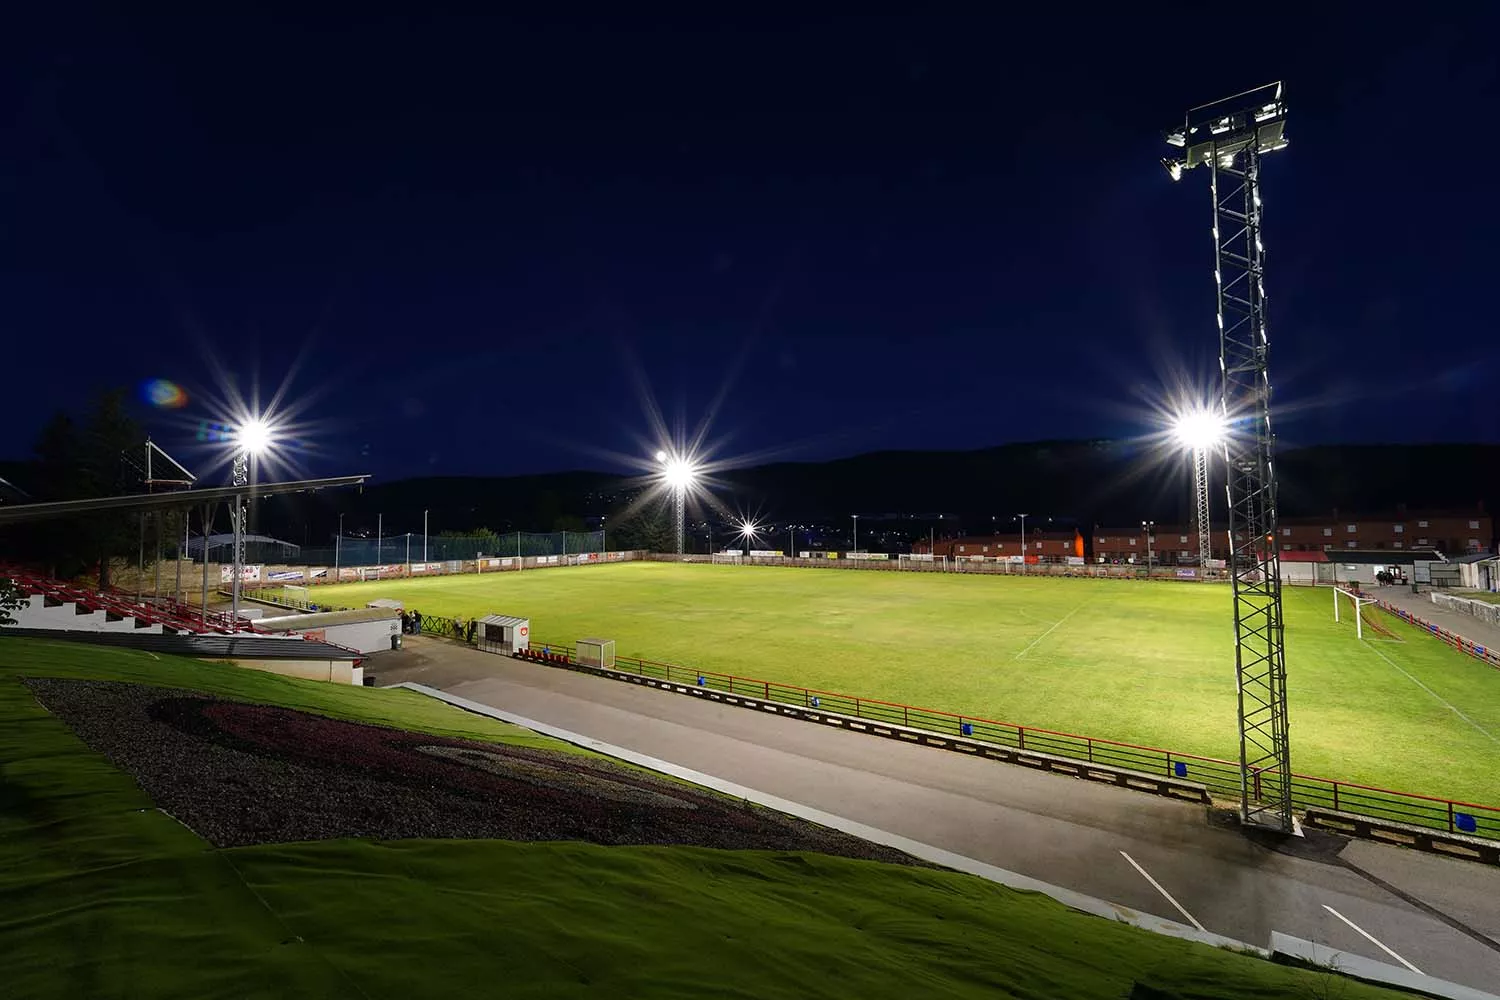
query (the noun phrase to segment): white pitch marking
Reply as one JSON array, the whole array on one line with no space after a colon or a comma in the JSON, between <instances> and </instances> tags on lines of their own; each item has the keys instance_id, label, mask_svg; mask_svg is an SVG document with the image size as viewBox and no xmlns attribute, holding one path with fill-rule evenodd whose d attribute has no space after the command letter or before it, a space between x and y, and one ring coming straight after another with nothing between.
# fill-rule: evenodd
<instances>
[{"instance_id":1,"label":"white pitch marking","mask_svg":"<svg viewBox=\"0 0 1500 1000\"><path fill-rule=\"evenodd\" d=\"M1194 917L1171 895L1139 864L1122 849L1119 853L1170 903L1200 932L1206 931L1202 924Z\"/></svg>"},{"instance_id":2,"label":"white pitch marking","mask_svg":"<svg viewBox=\"0 0 1500 1000\"><path fill-rule=\"evenodd\" d=\"M1081 603L1061 619L1056 622L1021 651L1015 655L1014 659L1019 659L1032 649L1058 627L1065 622L1083 606Z\"/></svg>"},{"instance_id":3,"label":"white pitch marking","mask_svg":"<svg viewBox=\"0 0 1500 1000\"><path fill-rule=\"evenodd\" d=\"M1389 665L1401 673L1436 700L1442 704L1460 718L1492 741L1500 745L1500 739L1471 719L1455 706L1444 699L1411 674L1402 668L1388 657L1378 648L1371 646L1371 650L1375 653Z\"/></svg>"},{"instance_id":4,"label":"white pitch marking","mask_svg":"<svg viewBox=\"0 0 1500 1000\"><path fill-rule=\"evenodd\" d=\"M1323 904L1323 908L1342 921L1372 943L1413 972L1419 975L1425 975L1422 971L1405 959L1336 910L1327 904Z\"/></svg>"}]
</instances>

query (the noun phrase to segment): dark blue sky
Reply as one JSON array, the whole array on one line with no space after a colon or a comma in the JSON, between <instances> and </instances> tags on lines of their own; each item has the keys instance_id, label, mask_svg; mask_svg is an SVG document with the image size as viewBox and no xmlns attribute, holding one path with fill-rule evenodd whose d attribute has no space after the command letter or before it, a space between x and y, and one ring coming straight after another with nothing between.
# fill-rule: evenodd
<instances>
[{"instance_id":1,"label":"dark blue sky","mask_svg":"<svg viewBox=\"0 0 1500 1000\"><path fill-rule=\"evenodd\" d=\"M1273 366L1283 443L1500 439L1495 393L1500 351L1491 303L1499 204L1490 190L1500 19L1376 21L1367 6L1217 22L1200 14L1122 17L517 19L201 13L185 7L168 16L86 9L9 30L0 50L6 108L0 140L0 327L6 345L10 451L18 458L54 407L78 408L98 388L166 377L188 388L190 408L149 418L170 451L216 391L205 357L266 392L293 373L287 398L306 401L307 472L502 474L612 465L592 449L639 455L650 432L635 371L670 418L696 424L723 389L713 432L732 436L725 453L813 459L882 448L971 448L1015 440L1140 434L1161 385L1216 367L1207 176L1167 180L1159 134L1189 106L1277 78L1287 80L1292 147L1266 163L1265 194Z\"/></svg>"}]
</instances>

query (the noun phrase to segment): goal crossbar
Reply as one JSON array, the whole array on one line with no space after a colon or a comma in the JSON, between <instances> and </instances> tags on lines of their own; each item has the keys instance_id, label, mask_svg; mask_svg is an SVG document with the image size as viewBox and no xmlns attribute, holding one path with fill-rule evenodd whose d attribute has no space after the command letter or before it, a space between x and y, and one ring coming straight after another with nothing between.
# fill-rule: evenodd
<instances>
[{"instance_id":1,"label":"goal crossbar","mask_svg":"<svg viewBox=\"0 0 1500 1000\"><path fill-rule=\"evenodd\" d=\"M1340 612L1341 596L1348 599L1353 608L1357 639L1362 639L1362 623L1363 619L1362 610L1364 606L1376 602L1375 598L1364 597L1354 592L1338 587L1333 587L1334 611L1334 623L1340 623Z\"/></svg>"}]
</instances>

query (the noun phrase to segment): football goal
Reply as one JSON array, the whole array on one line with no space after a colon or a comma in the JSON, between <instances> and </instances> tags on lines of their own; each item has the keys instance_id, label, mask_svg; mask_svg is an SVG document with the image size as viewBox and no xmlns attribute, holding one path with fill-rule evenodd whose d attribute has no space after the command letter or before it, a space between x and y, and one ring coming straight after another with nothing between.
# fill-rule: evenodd
<instances>
[{"instance_id":1,"label":"football goal","mask_svg":"<svg viewBox=\"0 0 1500 1000\"><path fill-rule=\"evenodd\" d=\"M712 562L715 564L732 564L737 565L743 563L743 554L739 552L717 552L712 554Z\"/></svg>"},{"instance_id":2,"label":"football goal","mask_svg":"<svg viewBox=\"0 0 1500 1000\"><path fill-rule=\"evenodd\" d=\"M308 586L283 585L282 590L282 601L294 607L307 607L310 602Z\"/></svg>"},{"instance_id":3,"label":"football goal","mask_svg":"<svg viewBox=\"0 0 1500 1000\"><path fill-rule=\"evenodd\" d=\"M918 553L903 553L898 555L898 568L904 570L931 571L946 572L948 568L948 556Z\"/></svg>"},{"instance_id":4,"label":"football goal","mask_svg":"<svg viewBox=\"0 0 1500 1000\"><path fill-rule=\"evenodd\" d=\"M1374 598L1364 597L1355 592L1341 588L1335 586L1333 590L1334 596L1334 619L1335 623L1341 622L1341 610L1346 614L1352 615L1356 629L1356 635L1358 639L1363 639L1363 606L1376 602Z\"/></svg>"}]
</instances>

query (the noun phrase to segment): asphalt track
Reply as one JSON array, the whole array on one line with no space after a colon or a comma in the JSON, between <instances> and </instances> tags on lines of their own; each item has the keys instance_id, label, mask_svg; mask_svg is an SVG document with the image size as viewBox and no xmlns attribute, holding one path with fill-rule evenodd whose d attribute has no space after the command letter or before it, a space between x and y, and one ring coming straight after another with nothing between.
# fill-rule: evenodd
<instances>
[{"instance_id":1,"label":"asphalt track","mask_svg":"<svg viewBox=\"0 0 1500 1000\"><path fill-rule=\"evenodd\" d=\"M1500 989L1500 869L1398 848L1322 835L1276 843L1254 841L1204 807L882 739L470 650L438 639L416 638L402 652L381 654L367 663L381 685L412 681L601 740L1070 889L1263 947L1274 930L1477 988Z\"/></svg>"}]
</instances>

